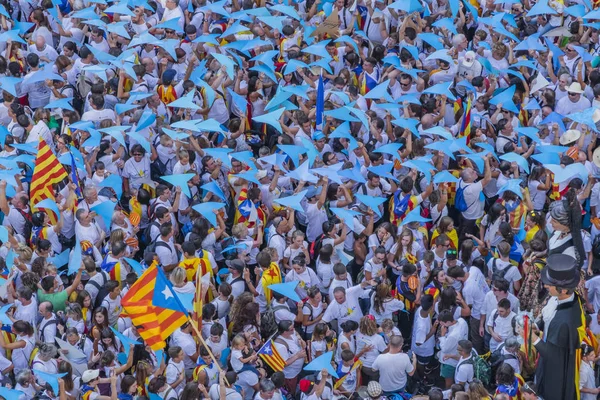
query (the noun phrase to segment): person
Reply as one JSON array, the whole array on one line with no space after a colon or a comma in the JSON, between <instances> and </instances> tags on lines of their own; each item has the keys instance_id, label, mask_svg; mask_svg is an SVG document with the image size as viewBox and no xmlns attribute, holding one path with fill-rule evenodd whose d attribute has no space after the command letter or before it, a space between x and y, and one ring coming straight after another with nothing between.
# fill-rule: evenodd
<instances>
[{"instance_id":1,"label":"person","mask_svg":"<svg viewBox=\"0 0 600 400\"><path fill-rule=\"evenodd\" d=\"M468 335L468 327L466 322L461 318L455 320L452 312L448 310L444 310L439 314L438 319L440 326L440 352L437 354L441 364L441 375L446 381L446 387L450 387L454 379L455 372L458 361L458 341L467 339Z\"/></svg>"},{"instance_id":2,"label":"person","mask_svg":"<svg viewBox=\"0 0 600 400\"><path fill-rule=\"evenodd\" d=\"M545 399L553 399L576 398L578 391L577 383L574 381L578 368L576 364L575 351L579 348L582 338L579 332L579 328L584 326L580 301L574 290L579 283L580 278L576 259L567 254L552 254L547 257L547 265L542 272L541 279L551 297L536 322L538 329L543 334L540 338L536 332L532 333L533 344L540 355L540 359L536 371L536 378L539 382L538 393Z\"/></svg>"},{"instance_id":3,"label":"person","mask_svg":"<svg viewBox=\"0 0 600 400\"><path fill-rule=\"evenodd\" d=\"M375 360L372 365L372 369L379 372L379 382L385 394L399 393L404 392L406 388L407 380L407 376L413 376L416 370L417 356L414 352L411 360L408 355L402 352L402 348L404 343L402 336L395 335L390 338L389 345L389 352L384 354L380 354Z\"/></svg>"}]
</instances>

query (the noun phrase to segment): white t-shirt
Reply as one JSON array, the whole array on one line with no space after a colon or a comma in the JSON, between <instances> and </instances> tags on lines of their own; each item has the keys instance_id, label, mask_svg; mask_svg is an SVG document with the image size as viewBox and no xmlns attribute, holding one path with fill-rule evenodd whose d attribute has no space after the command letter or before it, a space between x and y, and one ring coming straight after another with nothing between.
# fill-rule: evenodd
<instances>
[{"instance_id":1,"label":"white t-shirt","mask_svg":"<svg viewBox=\"0 0 600 400\"><path fill-rule=\"evenodd\" d=\"M506 280L510 283L509 292L514 294L514 282L520 281L522 277L517 267L513 265L509 261L505 261L498 259L493 258L488 261L489 278L492 279L493 273L494 270L503 272L500 273L504 273L504 278ZM510 268L505 272L504 272L505 268Z\"/></svg>"},{"instance_id":2,"label":"white t-shirt","mask_svg":"<svg viewBox=\"0 0 600 400\"><path fill-rule=\"evenodd\" d=\"M375 294L374 292L371 296L371 305L369 313L375 317L375 321L380 326L384 319L392 319L393 313L404 309L404 303L396 298L390 298L383 302L381 306L382 309L380 313L376 311L374 302Z\"/></svg>"},{"instance_id":3,"label":"white t-shirt","mask_svg":"<svg viewBox=\"0 0 600 400\"><path fill-rule=\"evenodd\" d=\"M299 346L298 341L294 334L291 339L287 339L280 335L274 342L277 350L285 362L291 357L297 353L301 351L301 347ZM304 358L299 358L289 365L285 367L283 372L286 379L292 379L296 377L301 371L304 364ZM287 345L287 346L279 342L284 341Z\"/></svg>"},{"instance_id":4,"label":"white t-shirt","mask_svg":"<svg viewBox=\"0 0 600 400\"><path fill-rule=\"evenodd\" d=\"M191 357L197 353L197 348L196 343L192 336L186 333L182 332L180 328L176 329L171 336L173 345L180 346L185 354L183 362L186 369L192 369L196 367L196 360Z\"/></svg>"},{"instance_id":5,"label":"white t-shirt","mask_svg":"<svg viewBox=\"0 0 600 400\"><path fill-rule=\"evenodd\" d=\"M365 367L372 368L373 364L378 356L385 351L387 347L381 335L377 334L369 336L367 336L359 332L356 335L356 339L357 353L367 346L372 346L372 349L361 356L360 359Z\"/></svg>"},{"instance_id":6,"label":"white t-shirt","mask_svg":"<svg viewBox=\"0 0 600 400\"><path fill-rule=\"evenodd\" d=\"M473 364L467 361L470 360L472 356L465 358L461 357L457 365L454 378L454 382L457 383L462 382L465 386L465 390L468 390L469 383L473 381L474 377L474 371Z\"/></svg>"},{"instance_id":7,"label":"white t-shirt","mask_svg":"<svg viewBox=\"0 0 600 400\"><path fill-rule=\"evenodd\" d=\"M372 368L380 372L380 377L379 382L384 392L397 392L406 387L408 373L412 373L414 369L412 363L407 354L403 353L396 353L394 354L389 353L385 354L380 354L374 362Z\"/></svg>"},{"instance_id":8,"label":"white t-shirt","mask_svg":"<svg viewBox=\"0 0 600 400\"><path fill-rule=\"evenodd\" d=\"M600 309L600 275L597 275L590 279L585 282L585 287L588 292L588 297L592 304L596 314Z\"/></svg>"},{"instance_id":9,"label":"white t-shirt","mask_svg":"<svg viewBox=\"0 0 600 400\"><path fill-rule=\"evenodd\" d=\"M492 312L492 313L487 320L486 325L494 330L494 332L502 338L502 341L497 341L492 337L490 340L490 349L492 352L496 350L501 343L507 338L515 335L515 333L512 324L516 314L512 312L506 317L499 316L497 309Z\"/></svg>"},{"instance_id":10,"label":"white t-shirt","mask_svg":"<svg viewBox=\"0 0 600 400\"><path fill-rule=\"evenodd\" d=\"M330 322L336 318L338 321L338 326L348 320L352 320L358 323L363 316L358 300L365 291L358 285L353 287L346 289L346 301L341 304L334 300L328 307L322 319L323 322Z\"/></svg>"},{"instance_id":11,"label":"white t-shirt","mask_svg":"<svg viewBox=\"0 0 600 400\"><path fill-rule=\"evenodd\" d=\"M481 310L481 314L485 314L488 318L497 307L498 301L493 291L489 291L485 296L483 309ZM511 304L511 311L518 315L519 312L520 303L517 297L512 294L513 293L508 292L507 297Z\"/></svg>"},{"instance_id":12,"label":"white t-shirt","mask_svg":"<svg viewBox=\"0 0 600 400\"><path fill-rule=\"evenodd\" d=\"M185 374L185 366L183 361L176 363L170 360L166 368L166 375L167 383L171 385L178 380L180 374ZM184 378L180 384L173 390L179 394L183 389L185 387L186 381Z\"/></svg>"},{"instance_id":13,"label":"white t-shirt","mask_svg":"<svg viewBox=\"0 0 600 400\"><path fill-rule=\"evenodd\" d=\"M464 200L468 208L462 212L463 217L468 220L476 220L482 217L484 213L484 201L480 200L480 195L483 189L481 182L471 183L467 184L461 180L458 184L463 190L463 194Z\"/></svg>"},{"instance_id":14,"label":"white t-shirt","mask_svg":"<svg viewBox=\"0 0 600 400\"><path fill-rule=\"evenodd\" d=\"M471 268L469 272L469 276L464 285L462 292L465 302L472 307L471 312L471 316L476 319L480 319L486 293L490 290L483 274L478 268Z\"/></svg>"},{"instance_id":15,"label":"white t-shirt","mask_svg":"<svg viewBox=\"0 0 600 400\"><path fill-rule=\"evenodd\" d=\"M434 355L435 335L426 340L427 335L430 331L432 326L431 318L428 316L424 318L421 315L421 307L419 307L416 312L414 321L412 338L411 349L415 354L421 357L428 357Z\"/></svg>"},{"instance_id":16,"label":"white t-shirt","mask_svg":"<svg viewBox=\"0 0 600 400\"><path fill-rule=\"evenodd\" d=\"M464 319L460 318L456 323L449 328L445 336L439 338L440 348L440 352L438 353L438 357L441 363L452 366L456 366L458 362L455 358L449 358L444 361L444 356L449 355L458 355L458 341L467 339L469 330L468 325Z\"/></svg>"}]
</instances>

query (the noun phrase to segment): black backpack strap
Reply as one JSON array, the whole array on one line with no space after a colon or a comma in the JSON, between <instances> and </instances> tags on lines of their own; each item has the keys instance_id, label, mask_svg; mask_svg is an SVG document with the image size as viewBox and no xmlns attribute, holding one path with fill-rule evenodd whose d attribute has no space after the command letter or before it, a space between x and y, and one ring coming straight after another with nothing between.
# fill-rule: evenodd
<instances>
[{"instance_id":1,"label":"black backpack strap","mask_svg":"<svg viewBox=\"0 0 600 400\"><path fill-rule=\"evenodd\" d=\"M283 344L285 347L288 353L288 355L290 355L290 351L289 346L284 340L278 337L279 338L274 339L275 344L276 343Z\"/></svg>"},{"instance_id":2,"label":"black backpack strap","mask_svg":"<svg viewBox=\"0 0 600 400\"><path fill-rule=\"evenodd\" d=\"M173 252L173 251L169 245L165 242L161 241L156 241L155 245L155 249L157 247L164 247L168 248L171 253Z\"/></svg>"}]
</instances>

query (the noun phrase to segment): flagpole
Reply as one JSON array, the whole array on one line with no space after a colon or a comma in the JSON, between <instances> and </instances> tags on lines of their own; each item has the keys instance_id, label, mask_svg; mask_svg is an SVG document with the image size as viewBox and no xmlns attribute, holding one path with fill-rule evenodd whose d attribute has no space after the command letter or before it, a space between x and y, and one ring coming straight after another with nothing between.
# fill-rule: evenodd
<instances>
[{"instance_id":1,"label":"flagpole","mask_svg":"<svg viewBox=\"0 0 600 400\"><path fill-rule=\"evenodd\" d=\"M224 374L224 371L221 368L219 363L216 359L210 348L207 344L203 338L201 333L196 326L191 318L188 313L187 317L188 321L191 325L193 329L198 337L201 343L205 348L208 352L213 362L214 362L218 369L220 374ZM223 375L224 379L227 385L230 385L225 375Z\"/></svg>"}]
</instances>

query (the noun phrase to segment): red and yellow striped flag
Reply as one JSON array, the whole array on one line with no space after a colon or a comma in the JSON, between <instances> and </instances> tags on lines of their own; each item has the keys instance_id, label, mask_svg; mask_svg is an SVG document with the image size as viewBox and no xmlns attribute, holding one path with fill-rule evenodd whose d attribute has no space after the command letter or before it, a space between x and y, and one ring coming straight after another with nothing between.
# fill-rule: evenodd
<instances>
[{"instance_id":1,"label":"red and yellow striped flag","mask_svg":"<svg viewBox=\"0 0 600 400\"><path fill-rule=\"evenodd\" d=\"M131 318L133 325L138 326L138 331L146 343L154 350L163 349L166 345L165 341L175 330L183 325L187 320L187 316L183 313L172 310L154 306L152 300L158 272L157 266L153 263L131 287L122 300L123 315Z\"/></svg>"},{"instance_id":2,"label":"red and yellow striped flag","mask_svg":"<svg viewBox=\"0 0 600 400\"><path fill-rule=\"evenodd\" d=\"M471 100L470 97L465 108L461 125L461 128L458 136L459 138L466 137L467 137L467 144L468 146L470 141L471 125Z\"/></svg>"},{"instance_id":3,"label":"red and yellow striped flag","mask_svg":"<svg viewBox=\"0 0 600 400\"><path fill-rule=\"evenodd\" d=\"M264 362L272 368L276 372L281 372L285 367L285 362L279 353L275 345L274 344L273 340L268 340L258 352L258 354Z\"/></svg>"},{"instance_id":4,"label":"red and yellow striped flag","mask_svg":"<svg viewBox=\"0 0 600 400\"><path fill-rule=\"evenodd\" d=\"M62 182L68 176L66 171L45 141L40 138L30 189L30 201L32 210L34 210L36 204L45 199L50 199L55 200L52 185ZM58 217L54 213L47 209L47 213L52 223L56 223Z\"/></svg>"},{"instance_id":5,"label":"red and yellow striped flag","mask_svg":"<svg viewBox=\"0 0 600 400\"><path fill-rule=\"evenodd\" d=\"M261 278L261 282L266 300L267 304L271 304L272 295L271 290L267 288L273 284L277 284L282 282L281 272L279 267L276 262L272 262L268 270L264 272Z\"/></svg>"}]
</instances>

